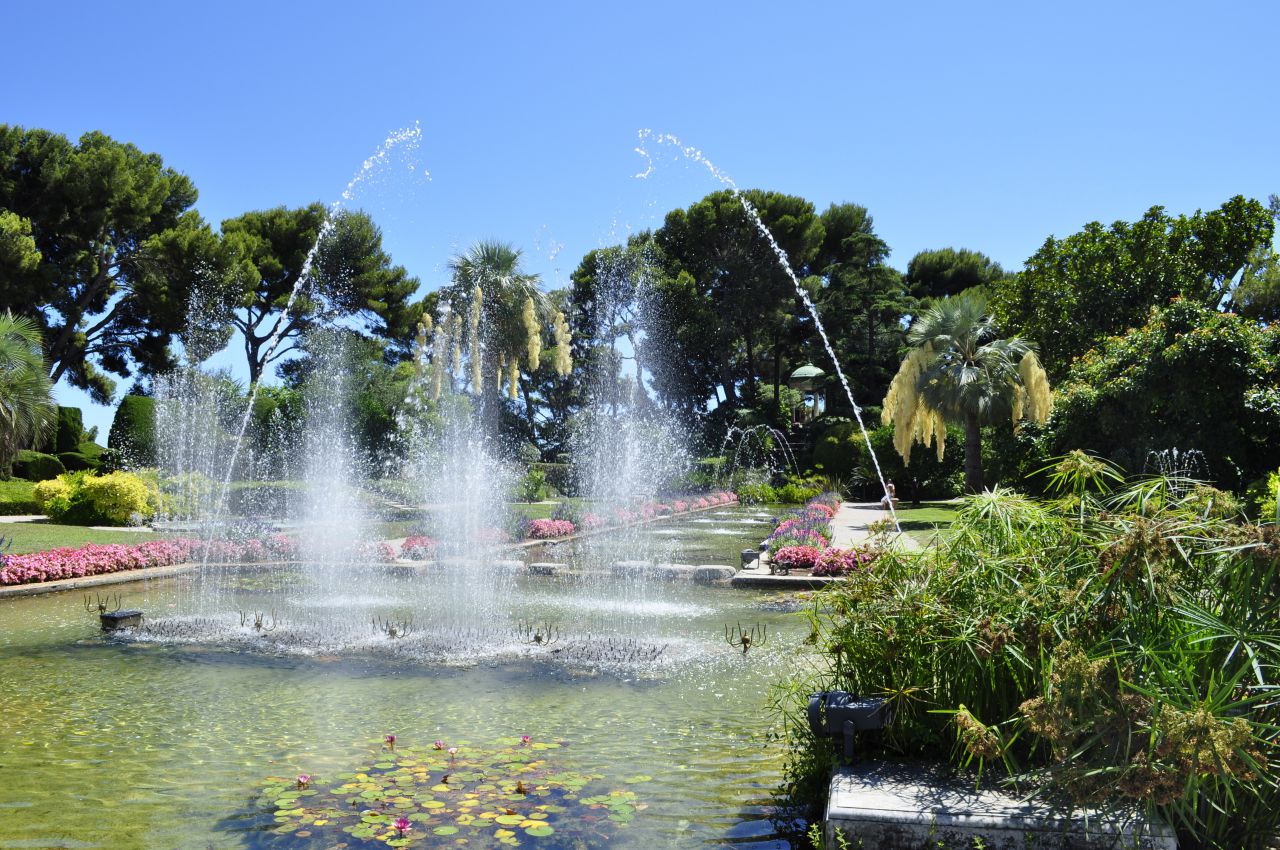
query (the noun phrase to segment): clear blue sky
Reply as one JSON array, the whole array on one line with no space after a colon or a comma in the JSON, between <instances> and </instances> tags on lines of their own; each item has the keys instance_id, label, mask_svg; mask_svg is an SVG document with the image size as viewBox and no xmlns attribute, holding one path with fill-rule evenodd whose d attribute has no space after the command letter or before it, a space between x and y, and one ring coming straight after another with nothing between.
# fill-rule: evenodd
<instances>
[{"instance_id":1,"label":"clear blue sky","mask_svg":"<svg viewBox=\"0 0 1280 850\"><path fill-rule=\"evenodd\" d=\"M663 155L648 180L634 178L646 165L633 151L639 128L674 134L700 149L741 185L801 194L819 206L851 200L869 207L900 268L919 250L949 246L979 249L1015 269L1051 234L1067 235L1089 220L1133 219L1154 203L1179 213L1216 206L1236 192L1260 198L1280 190L1274 37L1280 26L1280 5L1270 2L873 3L861 2L429 3L431 2L6 3L6 79L0 121L77 135L94 128L153 152L195 180L200 210L214 225L245 210L332 200L391 130L422 122L416 172L396 156L355 197L380 223L391 255L433 288L443 281L446 259L481 237L513 241L550 286L563 282L587 249L616 242L717 187L704 171ZM63 388L64 403L84 404L88 423L109 427L110 412Z\"/></svg>"}]
</instances>

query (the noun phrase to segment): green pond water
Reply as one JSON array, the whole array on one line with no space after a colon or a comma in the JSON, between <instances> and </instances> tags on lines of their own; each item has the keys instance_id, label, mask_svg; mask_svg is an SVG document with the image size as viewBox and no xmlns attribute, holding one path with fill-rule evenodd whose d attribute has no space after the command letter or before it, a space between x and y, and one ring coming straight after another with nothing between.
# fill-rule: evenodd
<instances>
[{"instance_id":1,"label":"green pond water","mask_svg":"<svg viewBox=\"0 0 1280 850\"><path fill-rule=\"evenodd\" d=\"M429 791L402 798L396 811L413 820L408 847L645 847L786 847L770 819L781 766L781 745L768 739L768 688L806 663L803 619L775 609L766 595L730 589L595 575L548 578L482 573L462 582L463 571L410 570L357 574L330 567L221 571L118 586L128 606L147 611L148 622L187 622L196 615L221 625L193 640L130 641L104 638L76 592L0 602L0 848L198 848L387 847L386 838L352 836L329 823L280 834L291 826L263 788L268 777L313 776L316 789L377 763L404 775L409 769L381 750L383 735L396 734L399 753L430 753L433 740L463 745L463 755L510 746L521 735L558 746L537 750L546 773L600 775L578 797L627 803L589 808L573 800L548 818L556 832L515 825L504 844L499 828L434 835ZM644 528L633 537L692 563L730 563L768 532L767 516L742 507ZM438 622L465 627L447 664L401 652ZM625 655L628 647L662 648L655 662L592 663L589 655L565 661L567 652L595 641ZM768 625L768 642L745 656L724 642L724 624ZM278 645L259 647L251 626L239 627L238 611L275 613ZM369 617L410 620L416 632L400 643L373 632ZM558 643L535 646L520 630L554 627ZM495 603L472 611L478 582ZM338 635L336 645L307 643L315 634ZM590 553L581 553L574 565L592 574ZM569 821L580 816L592 822L585 832Z\"/></svg>"}]
</instances>

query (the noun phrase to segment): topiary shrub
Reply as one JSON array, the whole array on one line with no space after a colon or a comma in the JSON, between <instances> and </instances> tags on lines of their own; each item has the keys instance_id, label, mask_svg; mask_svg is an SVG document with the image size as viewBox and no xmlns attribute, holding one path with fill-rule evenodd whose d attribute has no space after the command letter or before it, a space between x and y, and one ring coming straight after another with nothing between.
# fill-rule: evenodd
<instances>
[{"instance_id":1,"label":"topiary shrub","mask_svg":"<svg viewBox=\"0 0 1280 850\"><path fill-rule=\"evenodd\" d=\"M100 476L86 471L64 473L56 478L38 483L34 489L34 496L43 512L56 521L78 524L128 525L154 516L156 500L144 479L131 473L115 472Z\"/></svg>"},{"instance_id":2,"label":"topiary shrub","mask_svg":"<svg viewBox=\"0 0 1280 850\"><path fill-rule=\"evenodd\" d=\"M154 399L148 396L127 395L122 400L116 412L108 437L108 447L118 450L126 462L134 466L147 467L157 466L156 412Z\"/></svg>"},{"instance_id":3,"label":"topiary shrub","mask_svg":"<svg viewBox=\"0 0 1280 850\"><path fill-rule=\"evenodd\" d=\"M97 471L99 464L97 458L93 458L78 452L62 452L57 455L58 459L68 471Z\"/></svg>"},{"instance_id":4,"label":"topiary shrub","mask_svg":"<svg viewBox=\"0 0 1280 850\"><path fill-rule=\"evenodd\" d=\"M63 463L56 457L52 455L34 451L25 450L19 452L13 466L13 473L17 477L32 481L42 481L55 478L67 471Z\"/></svg>"},{"instance_id":5,"label":"topiary shrub","mask_svg":"<svg viewBox=\"0 0 1280 850\"><path fill-rule=\"evenodd\" d=\"M54 447L56 453L75 452L78 446L84 439L83 413L79 408L73 407L59 406L58 411Z\"/></svg>"}]
</instances>

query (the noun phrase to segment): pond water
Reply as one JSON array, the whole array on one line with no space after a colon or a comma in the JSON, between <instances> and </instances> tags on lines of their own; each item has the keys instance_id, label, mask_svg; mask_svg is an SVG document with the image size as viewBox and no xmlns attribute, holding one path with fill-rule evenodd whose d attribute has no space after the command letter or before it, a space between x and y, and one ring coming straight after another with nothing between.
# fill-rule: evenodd
<instances>
[{"instance_id":1,"label":"pond water","mask_svg":"<svg viewBox=\"0 0 1280 850\"><path fill-rule=\"evenodd\" d=\"M570 828L578 808L551 817L565 827L549 836L532 827L434 834L428 796L401 796L398 810L415 823L406 846L649 847L786 847L769 818L781 766L780 746L766 738L768 689L803 660L803 619L774 610L759 593L614 575L581 552L573 575L544 578L488 570L461 581L465 569L383 571L334 584L334 567L222 571L118 586L128 606L143 609L151 624L198 624L140 640L103 638L77 592L0 603L0 848L194 848L387 847L387 837L359 837L319 821L296 832L262 791L267 778L309 774L320 789L376 762L409 772L382 751L384 735L395 734L400 752L430 751L435 740L461 745L464 754L506 746L527 734L554 773L600 775L581 795L635 794L622 809L602 807L587 832ZM645 528L643 534L694 563L736 563L738 551L760 541L759 511L740 508L697 525L683 551L680 532L696 526L684 520ZM724 642L725 624L767 625L768 641L745 656ZM411 633L398 640L380 632L370 621L404 623ZM480 582L497 603L471 610ZM256 612L278 630L258 633L250 621Z\"/></svg>"}]
</instances>

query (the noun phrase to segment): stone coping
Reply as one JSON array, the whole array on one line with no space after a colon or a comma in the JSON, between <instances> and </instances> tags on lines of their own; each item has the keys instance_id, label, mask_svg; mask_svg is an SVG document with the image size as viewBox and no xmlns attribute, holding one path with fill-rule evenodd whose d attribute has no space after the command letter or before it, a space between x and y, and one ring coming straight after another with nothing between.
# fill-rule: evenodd
<instances>
[{"instance_id":1,"label":"stone coping","mask_svg":"<svg viewBox=\"0 0 1280 850\"><path fill-rule=\"evenodd\" d=\"M970 848L978 846L994 850L1177 850L1174 831L1163 823L1144 822L1136 812L1128 814L1057 808L1042 800L1027 800L992 786L977 787L972 776L954 775L935 765L870 762L835 769L832 776L823 831L829 846L835 847L837 830L854 845L894 850L928 848Z\"/></svg>"}]
</instances>

